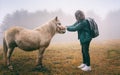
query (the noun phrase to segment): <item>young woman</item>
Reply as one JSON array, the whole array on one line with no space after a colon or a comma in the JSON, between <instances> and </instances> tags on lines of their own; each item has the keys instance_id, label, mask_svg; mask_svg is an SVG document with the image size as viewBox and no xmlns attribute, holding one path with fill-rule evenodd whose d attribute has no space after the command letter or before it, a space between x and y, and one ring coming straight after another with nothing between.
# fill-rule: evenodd
<instances>
[{"instance_id":1,"label":"young woman","mask_svg":"<svg viewBox=\"0 0 120 75\"><path fill-rule=\"evenodd\" d=\"M91 71L90 61L89 50L89 46L92 39L90 31L90 27L88 22L85 18L85 17L84 13L80 10L77 10L75 13L76 20L77 20L73 25L69 26L67 26L67 30L70 31L77 31L78 33L78 38L80 41L82 48L83 63L79 66L77 67L80 68L82 69L80 70L87 71Z\"/></svg>"}]
</instances>

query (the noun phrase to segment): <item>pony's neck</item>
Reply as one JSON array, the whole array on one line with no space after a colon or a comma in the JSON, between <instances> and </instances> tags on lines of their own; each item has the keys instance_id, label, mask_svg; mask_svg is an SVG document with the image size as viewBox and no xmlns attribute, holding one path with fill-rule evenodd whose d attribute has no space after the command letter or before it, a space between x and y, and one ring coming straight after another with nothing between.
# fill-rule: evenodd
<instances>
[{"instance_id":1,"label":"pony's neck","mask_svg":"<svg viewBox=\"0 0 120 75\"><path fill-rule=\"evenodd\" d=\"M56 27L55 27L53 22L51 21L50 21L47 26L48 26L46 30L51 36L52 37L55 35L56 31Z\"/></svg>"},{"instance_id":2,"label":"pony's neck","mask_svg":"<svg viewBox=\"0 0 120 75\"><path fill-rule=\"evenodd\" d=\"M39 32L44 32L45 35L47 36L47 35L52 38L55 34L56 32L56 27L52 24L54 24L53 21L48 22L47 24L40 26L33 30L41 31Z\"/></svg>"}]
</instances>

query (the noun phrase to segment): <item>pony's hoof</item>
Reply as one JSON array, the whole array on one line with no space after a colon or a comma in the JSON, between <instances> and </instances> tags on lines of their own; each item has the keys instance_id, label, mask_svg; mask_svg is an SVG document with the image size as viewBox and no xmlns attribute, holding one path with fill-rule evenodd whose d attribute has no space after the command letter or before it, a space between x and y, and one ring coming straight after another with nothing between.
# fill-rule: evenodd
<instances>
[{"instance_id":1,"label":"pony's hoof","mask_svg":"<svg viewBox=\"0 0 120 75\"><path fill-rule=\"evenodd\" d=\"M13 66L11 65L9 66L8 67L9 70L13 70Z\"/></svg>"},{"instance_id":2,"label":"pony's hoof","mask_svg":"<svg viewBox=\"0 0 120 75\"><path fill-rule=\"evenodd\" d=\"M33 70L32 68L32 71L42 71L40 70L44 67L42 65L38 65L40 66L36 66Z\"/></svg>"},{"instance_id":3,"label":"pony's hoof","mask_svg":"<svg viewBox=\"0 0 120 75\"><path fill-rule=\"evenodd\" d=\"M41 69L44 67L41 65L37 66L36 65L36 69L40 70Z\"/></svg>"}]
</instances>

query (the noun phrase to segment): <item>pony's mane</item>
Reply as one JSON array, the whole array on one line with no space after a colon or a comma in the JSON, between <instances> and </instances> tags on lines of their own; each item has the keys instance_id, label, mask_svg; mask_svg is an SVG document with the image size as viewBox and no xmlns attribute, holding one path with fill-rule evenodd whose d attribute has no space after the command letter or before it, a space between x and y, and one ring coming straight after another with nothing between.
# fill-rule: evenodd
<instances>
[{"instance_id":1,"label":"pony's mane","mask_svg":"<svg viewBox=\"0 0 120 75\"><path fill-rule=\"evenodd\" d=\"M34 29L35 30L40 31L44 31L50 33L55 34L56 28L54 22L55 24L55 20L53 19L49 21L44 24L41 25Z\"/></svg>"},{"instance_id":2,"label":"pony's mane","mask_svg":"<svg viewBox=\"0 0 120 75\"><path fill-rule=\"evenodd\" d=\"M39 26L35 28L34 29L34 30L38 29L42 27L42 28L48 26L53 25L50 23L52 23L56 20L53 19L51 20L50 20L44 24L42 24Z\"/></svg>"}]
</instances>

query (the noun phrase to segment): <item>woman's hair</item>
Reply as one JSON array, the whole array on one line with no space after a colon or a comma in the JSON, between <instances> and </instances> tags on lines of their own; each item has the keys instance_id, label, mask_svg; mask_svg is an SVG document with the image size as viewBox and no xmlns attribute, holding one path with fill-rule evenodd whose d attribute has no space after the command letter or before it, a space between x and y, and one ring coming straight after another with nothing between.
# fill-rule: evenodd
<instances>
[{"instance_id":1,"label":"woman's hair","mask_svg":"<svg viewBox=\"0 0 120 75\"><path fill-rule=\"evenodd\" d=\"M75 17L78 17L78 15L80 19L85 19L85 16L83 12L84 11L78 10L75 12Z\"/></svg>"}]
</instances>

